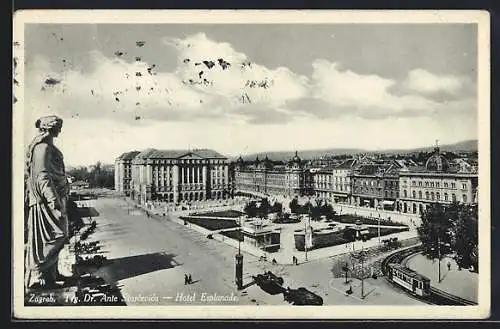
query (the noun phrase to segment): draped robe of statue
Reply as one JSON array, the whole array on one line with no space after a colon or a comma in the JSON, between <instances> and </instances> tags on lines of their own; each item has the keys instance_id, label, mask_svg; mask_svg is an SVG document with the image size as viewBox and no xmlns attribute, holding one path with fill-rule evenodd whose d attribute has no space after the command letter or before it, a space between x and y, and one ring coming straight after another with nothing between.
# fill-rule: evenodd
<instances>
[{"instance_id":1,"label":"draped robe of statue","mask_svg":"<svg viewBox=\"0 0 500 329\"><path fill-rule=\"evenodd\" d=\"M27 168L28 172L26 185L27 191L27 234L25 262L25 285L27 289L37 283L52 283L56 278L59 253L68 239L68 220L66 204L69 191L69 186L67 181L62 153L49 141L44 138L35 138L29 150Z\"/></svg>"}]
</instances>

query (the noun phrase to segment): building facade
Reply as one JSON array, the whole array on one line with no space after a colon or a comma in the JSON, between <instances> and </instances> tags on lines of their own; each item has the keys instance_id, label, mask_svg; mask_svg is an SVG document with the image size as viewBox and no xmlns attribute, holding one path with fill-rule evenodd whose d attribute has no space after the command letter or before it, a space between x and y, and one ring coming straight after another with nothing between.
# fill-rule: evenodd
<instances>
[{"instance_id":1,"label":"building facade","mask_svg":"<svg viewBox=\"0 0 500 329\"><path fill-rule=\"evenodd\" d=\"M332 200L334 196L333 193L333 174L334 170L332 166L327 166L318 170L313 173L313 187L316 197L321 199L328 200Z\"/></svg>"},{"instance_id":2,"label":"building facade","mask_svg":"<svg viewBox=\"0 0 500 329\"><path fill-rule=\"evenodd\" d=\"M131 188L132 172L132 161L136 155L140 153L139 151L133 151L124 153L118 157L115 161L115 172L114 176L115 190L121 194L130 195Z\"/></svg>"},{"instance_id":3,"label":"building facade","mask_svg":"<svg viewBox=\"0 0 500 329\"><path fill-rule=\"evenodd\" d=\"M399 197L399 173L403 166L399 163L395 161L390 161L383 163L362 164L354 168L351 178L352 182L352 189L351 204L389 210L397 210L397 201Z\"/></svg>"},{"instance_id":4,"label":"building facade","mask_svg":"<svg viewBox=\"0 0 500 329\"><path fill-rule=\"evenodd\" d=\"M132 184L131 195L135 201L141 204L150 201L159 201L176 204L182 202L226 199L232 197L233 193L228 158L212 150L205 149L197 150L165 150L147 149L136 155L132 161Z\"/></svg>"},{"instance_id":5,"label":"building facade","mask_svg":"<svg viewBox=\"0 0 500 329\"><path fill-rule=\"evenodd\" d=\"M276 165L266 157L262 162L258 158L251 163L245 163L241 157L235 162L235 191L242 193L246 193L256 195L279 195L287 197L302 196L312 194L312 177L308 169L304 168L303 163L296 152L295 156L285 165Z\"/></svg>"},{"instance_id":6,"label":"building facade","mask_svg":"<svg viewBox=\"0 0 500 329\"><path fill-rule=\"evenodd\" d=\"M439 147L436 147L433 154L427 161L424 167L409 167L400 171L399 178L400 191L399 210L406 213L413 213L420 214L428 208L432 203L437 203L448 204L456 201L465 204L475 204L479 201L477 200L478 178L477 171L471 170L462 166L451 165L449 161L440 153Z\"/></svg>"},{"instance_id":7,"label":"building facade","mask_svg":"<svg viewBox=\"0 0 500 329\"><path fill-rule=\"evenodd\" d=\"M335 167L334 166L333 173L332 182L333 198L335 202L344 202L348 203L351 199L352 195L352 174L354 169L357 162L355 159L349 159Z\"/></svg>"}]
</instances>

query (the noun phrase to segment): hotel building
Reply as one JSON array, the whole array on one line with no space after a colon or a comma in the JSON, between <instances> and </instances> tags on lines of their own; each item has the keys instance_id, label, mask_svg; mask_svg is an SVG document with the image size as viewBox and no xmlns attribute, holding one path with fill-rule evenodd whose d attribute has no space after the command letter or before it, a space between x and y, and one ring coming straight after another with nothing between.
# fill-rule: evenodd
<instances>
[{"instance_id":1,"label":"hotel building","mask_svg":"<svg viewBox=\"0 0 500 329\"><path fill-rule=\"evenodd\" d=\"M150 201L161 201L176 204L183 201L194 201L226 199L232 196L233 190L231 185L228 158L214 151L206 149L192 150L158 150L150 148L138 153L131 162L131 173L130 194L133 199L141 204Z\"/></svg>"}]
</instances>

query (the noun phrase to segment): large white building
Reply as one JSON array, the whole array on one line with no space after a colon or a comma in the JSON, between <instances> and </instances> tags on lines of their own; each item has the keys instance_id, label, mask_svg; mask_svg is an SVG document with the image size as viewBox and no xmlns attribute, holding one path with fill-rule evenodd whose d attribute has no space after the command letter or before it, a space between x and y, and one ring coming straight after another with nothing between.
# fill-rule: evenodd
<instances>
[{"instance_id":1,"label":"large white building","mask_svg":"<svg viewBox=\"0 0 500 329\"><path fill-rule=\"evenodd\" d=\"M190 150L166 150L146 149L135 156L132 161L131 172L132 179L131 188L131 197L141 204L150 201L161 201L171 203L178 203L184 201L200 201L210 199L226 199L233 195L232 185L228 159L215 151L206 149Z\"/></svg>"}]
</instances>

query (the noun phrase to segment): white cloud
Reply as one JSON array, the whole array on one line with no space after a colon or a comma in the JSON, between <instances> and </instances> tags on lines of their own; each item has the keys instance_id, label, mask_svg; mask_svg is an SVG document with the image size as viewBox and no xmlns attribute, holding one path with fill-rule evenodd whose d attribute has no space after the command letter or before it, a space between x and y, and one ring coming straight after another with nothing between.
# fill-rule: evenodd
<instances>
[{"instance_id":1,"label":"white cloud","mask_svg":"<svg viewBox=\"0 0 500 329\"><path fill-rule=\"evenodd\" d=\"M402 83L410 90L418 93L427 94L441 93L442 92L450 94L458 94L466 85L468 83L467 78L451 75L437 75L423 69L414 69L409 72L407 79Z\"/></svg>"},{"instance_id":2,"label":"white cloud","mask_svg":"<svg viewBox=\"0 0 500 329\"><path fill-rule=\"evenodd\" d=\"M129 63L119 58L107 58L98 51L93 51L89 55L95 69L90 72L68 69L59 74L52 72L50 63L42 58L36 59L29 74L30 82L29 93L27 97L33 108L45 108L67 116L78 116L82 118L102 117L134 123L135 118L139 117L143 120L189 120L208 117L212 118L237 117L254 121L255 116L264 115L267 108L280 108L288 101L301 98L307 94L308 86L308 78L297 75L287 68L270 69L249 61L245 55L237 52L228 43L218 43L209 39L203 34L197 34L183 39L166 40L166 45L176 47L178 66L174 72L162 72L148 63L141 61ZM59 84L48 86L44 83L48 76L61 80ZM252 113L241 111L241 107L252 103ZM211 61L213 67L209 68L202 61Z\"/></svg>"},{"instance_id":3,"label":"white cloud","mask_svg":"<svg viewBox=\"0 0 500 329\"><path fill-rule=\"evenodd\" d=\"M364 117L399 116L416 115L423 115L431 113L435 111L437 107L433 101L417 95L409 95L397 96L391 93L390 89L396 85L397 81L374 75L364 75L358 74L349 70L339 70L339 64L320 59L313 62L312 88L312 97L325 101L334 107L343 108L349 108L357 115Z\"/></svg>"}]
</instances>

